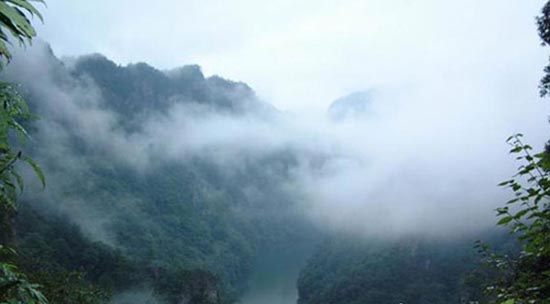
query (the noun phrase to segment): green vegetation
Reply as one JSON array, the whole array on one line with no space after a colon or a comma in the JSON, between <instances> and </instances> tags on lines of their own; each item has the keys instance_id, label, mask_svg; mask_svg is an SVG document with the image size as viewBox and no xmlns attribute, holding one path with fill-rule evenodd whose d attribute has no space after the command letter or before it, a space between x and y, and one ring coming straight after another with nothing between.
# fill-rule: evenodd
<instances>
[{"instance_id":1,"label":"green vegetation","mask_svg":"<svg viewBox=\"0 0 550 304\"><path fill-rule=\"evenodd\" d=\"M537 21L539 37L541 38L543 45L550 45L550 2L547 2L544 6L542 10L542 14L537 17ZM545 75L543 77L540 82L539 89L540 87L540 95L544 97L550 92L550 64L544 70Z\"/></svg>"},{"instance_id":2,"label":"green vegetation","mask_svg":"<svg viewBox=\"0 0 550 304\"><path fill-rule=\"evenodd\" d=\"M324 243L302 271L298 282L299 304L322 303L338 304L381 303L402 303L429 304L486 302L490 299L485 295L483 286L488 279L494 275L490 269L483 266L480 258L472 247L472 237L446 240L434 240L411 237L393 240L368 238L361 240L339 236L335 236ZM501 233L484 233L499 250L512 253L516 251L515 243Z\"/></svg>"},{"instance_id":3,"label":"green vegetation","mask_svg":"<svg viewBox=\"0 0 550 304\"><path fill-rule=\"evenodd\" d=\"M339 239L327 241L302 271L298 285L300 295L299 304L320 303L484 303L517 304L550 303L550 144L542 153L533 153L531 146L523 142L521 133L508 138L508 142L512 147L510 152L523 162L514 178L504 181L499 185L511 189L515 195L504 206L497 209L498 225L506 227L518 239L498 237L489 238L491 245L479 242L476 246L482 255L476 256L471 249L471 242L435 242L409 239L393 242L386 240L368 240L362 243ZM544 45L550 45L550 2L547 2L537 20L539 33ZM547 66L539 87L541 96L547 96L550 91L550 66Z\"/></svg>"},{"instance_id":4,"label":"green vegetation","mask_svg":"<svg viewBox=\"0 0 550 304\"><path fill-rule=\"evenodd\" d=\"M517 155L517 159L524 162L518 169L518 173L512 179L502 182L500 185L511 189L514 193L514 198L508 201L505 206L497 209L499 220L498 225L507 226L522 244L522 250L519 254L511 255L504 255L493 252L488 245L480 244L479 246L488 263L493 266L497 273L491 285L487 287L488 292L495 295L494 303L550 303L550 170L550 155L547 151L532 155L532 146L523 143L520 133L509 138L509 142L512 147L511 153Z\"/></svg>"},{"instance_id":5,"label":"green vegetation","mask_svg":"<svg viewBox=\"0 0 550 304\"><path fill-rule=\"evenodd\" d=\"M150 162L142 166L126 162L114 153L97 145L95 140L74 127L68 127L65 118L46 108L52 101L31 81L20 81L32 110L42 114L40 124L57 126L46 131L38 127L31 133L34 139L32 154L43 165L48 177L48 188L44 192L26 196L24 209L19 212L16 240L21 253L21 267L33 275L33 279L44 284L44 294L51 299L59 299L66 292L66 303L77 303L69 295L82 294L101 301L136 288L150 290L157 298L176 304L182 299L193 299L192 304L209 298L216 303L233 303L246 288L254 261L262 248L284 247L315 238L317 233L297 213L293 213L294 201L283 188L297 162L294 154L284 151L244 159L233 170L220 166L210 156L197 154L185 160L171 160L163 155L152 155ZM51 54L46 60L55 73L57 82L49 85L48 90L78 88L78 92L99 92L103 99L99 106L120 121L109 140L114 142L121 137L139 136L143 130L143 121L160 116L173 106L199 106L228 115L261 115L270 109L254 101L254 94L247 86L215 77L205 78L196 66L185 67L168 74L143 64L120 67L100 55L81 57L70 70ZM85 97L78 95L73 102L81 102ZM117 84L98 86L105 81ZM65 286L66 290L58 293L59 286Z\"/></svg>"},{"instance_id":6,"label":"green vegetation","mask_svg":"<svg viewBox=\"0 0 550 304\"><path fill-rule=\"evenodd\" d=\"M512 179L503 182L499 185L511 189L514 195L504 206L497 209L498 225L509 227L510 232L522 243L522 251L515 255L504 255L492 251L489 246L480 243L479 247L487 262L497 273L491 285L487 286L487 291L495 296L494 303L514 304L535 303L550 303L550 147L548 143L544 152L533 153L533 148L522 140L523 134L516 134L507 139L512 148L509 153L516 155L516 159L522 162L516 174ZM542 7L542 14L537 17L538 32L544 46L550 45L550 0ZM539 83L540 94L543 98L550 93L550 65L544 68L545 74Z\"/></svg>"},{"instance_id":7,"label":"green vegetation","mask_svg":"<svg viewBox=\"0 0 550 304\"><path fill-rule=\"evenodd\" d=\"M31 43L36 34L34 27L32 25L29 17L37 16L42 21L42 16L40 13L31 2L36 2L45 3L41 0L2 0L0 3L0 57L9 61L11 58L11 53L8 48L7 44L10 44L9 35L17 40L19 44L23 45Z\"/></svg>"},{"instance_id":8,"label":"green vegetation","mask_svg":"<svg viewBox=\"0 0 550 304\"><path fill-rule=\"evenodd\" d=\"M17 209L17 196L23 191L24 183L23 179L16 168L16 162L22 160L28 163L34 170L41 181L45 186L45 178L39 166L19 149L19 145L28 137L27 130L21 125L25 120L29 120L32 116L24 100L10 84L1 82L0 88L0 213L0 302L5 303L47 303L46 299L39 289L39 285L33 284L14 262L16 252L8 246L13 239L11 221ZM11 54L7 47L9 42L7 32L21 44L29 43L36 34L32 25L25 12L31 15L35 15L42 19L41 15L31 3L25 0L6 0L0 2L0 58L9 62ZM14 143L11 139L14 132L18 141Z\"/></svg>"},{"instance_id":9,"label":"green vegetation","mask_svg":"<svg viewBox=\"0 0 550 304\"><path fill-rule=\"evenodd\" d=\"M81 303L87 304L106 303L116 296L137 289L150 290L155 302L200 304L234 303L246 289L253 265L263 251L277 247L287 247L316 240L319 233L294 212L295 201L283 190L298 162L296 155L286 150L274 151L257 157L243 156L238 168L224 168L208 155L195 154L182 161L152 153L140 166L124 161L140 151L127 151L122 156L98 144L91 137L51 111L39 111L48 108L48 97L28 78L22 95L8 82L0 83L0 273L0 303ZM302 271L298 282L299 304L320 303L406 303L419 304L492 302L509 304L548 303L550 291L550 175L549 151L535 155L518 134L510 138L512 150L524 164L516 177L501 184L512 189L516 196L498 211L499 225L509 227L521 242L498 233L481 235L493 246L479 245L482 257L472 250L472 239L442 240L415 238L358 240L335 235L324 242ZM99 100L91 113L105 111L114 122L105 129L118 139L132 140L144 134L144 121L167 114L174 106L197 106L208 111L239 117L250 115L264 118L276 115L276 111L260 102L248 86L215 76L206 79L198 66L188 66L169 72L163 72L143 63L121 67L99 54L80 58L69 68L51 54L46 63L55 73L49 89L75 90L84 104L95 97ZM30 43L35 34L29 18L42 16L30 2L23 0L0 0L0 55L6 62L10 61L8 34L21 44ZM50 190L19 199L24 186L20 163L28 163L44 187L45 177L34 158L46 168ZM538 19L539 31L544 43L550 44L550 3ZM29 131L29 123L35 118L30 112L39 112L48 131L39 128ZM540 94L547 95L550 88L550 67L546 67ZM24 140L31 135L36 139L23 153ZM490 282L489 294L483 288ZM118 145L114 137L108 144Z\"/></svg>"}]
</instances>

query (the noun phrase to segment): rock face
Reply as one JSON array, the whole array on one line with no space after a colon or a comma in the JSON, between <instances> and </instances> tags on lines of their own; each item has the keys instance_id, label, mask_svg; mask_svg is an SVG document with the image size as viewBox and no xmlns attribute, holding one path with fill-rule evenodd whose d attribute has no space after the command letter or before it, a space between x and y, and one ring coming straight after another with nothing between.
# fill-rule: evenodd
<instances>
[{"instance_id":1,"label":"rock face","mask_svg":"<svg viewBox=\"0 0 550 304\"><path fill-rule=\"evenodd\" d=\"M218 289L218 279L208 271L196 270L189 273L184 280L178 304L216 304L221 303Z\"/></svg>"}]
</instances>

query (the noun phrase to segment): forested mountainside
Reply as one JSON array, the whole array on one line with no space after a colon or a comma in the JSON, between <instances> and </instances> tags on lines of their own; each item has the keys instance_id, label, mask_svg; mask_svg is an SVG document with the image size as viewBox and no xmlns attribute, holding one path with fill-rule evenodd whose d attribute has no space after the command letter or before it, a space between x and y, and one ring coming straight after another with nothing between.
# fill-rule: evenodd
<instances>
[{"instance_id":1,"label":"forested mountainside","mask_svg":"<svg viewBox=\"0 0 550 304\"><path fill-rule=\"evenodd\" d=\"M104 105L121 116L124 126L133 130L143 127L142 123L153 112L165 113L176 103L196 103L209 107L214 111L239 115L252 114L267 117L277 114L276 109L258 99L252 89L244 83L227 80L217 76L205 78L199 66L195 65L189 65L169 71L160 71L144 63L131 64L125 67L118 66L113 62L98 53L76 59L70 72L71 76L81 81L91 79L94 85L100 89L103 99L107 101Z\"/></svg>"},{"instance_id":2,"label":"forested mountainside","mask_svg":"<svg viewBox=\"0 0 550 304\"><path fill-rule=\"evenodd\" d=\"M475 236L459 239L445 240L413 237L397 239L382 239L378 238L362 239L338 236L334 236L324 241L317 251L302 270L297 283L299 292L299 304L324 303L341 304L377 303L381 304L400 303L430 304L437 303L486 303L489 299L484 289L494 272L485 265L478 252L472 248L472 240ZM478 236L490 240L499 251L510 253L518 250L517 244L504 233L489 232Z\"/></svg>"},{"instance_id":3,"label":"forested mountainside","mask_svg":"<svg viewBox=\"0 0 550 304\"><path fill-rule=\"evenodd\" d=\"M274 119L278 114L276 110L258 100L248 86L214 76L205 79L198 66L187 66L167 72L157 70L145 64L119 66L99 54L83 57L69 63L58 60L48 48L36 50L36 62L14 62L7 73L9 80L19 84L25 94L33 112L41 113L41 118L29 127L37 126L33 135L32 154L44 168L49 184L45 191L30 194L22 199L23 208L17 219L17 241L25 254L23 264L34 273L52 276L56 273L83 272L84 281L93 283L107 295L144 286L173 303L186 299L198 304L206 298L213 303L233 302L246 288L253 262L262 248L284 248L294 243L315 238L317 234L295 209L293 199L285 189L289 172L296 163L294 154L288 151L279 151L258 156L240 155L236 165L215 157L218 146L208 145L181 155L171 151L155 138L165 135L157 132L156 122L168 120L175 113L182 115L174 119L184 124L211 115L228 119L235 116L259 120ZM183 145L194 141L184 136L180 139ZM43 68L42 73L36 74L30 66ZM166 132L182 132L181 128Z\"/></svg>"},{"instance_id":4,"label":"forested mountainside","mask_svg":"<svg viewBox=\"0 0 550 304\"><path fill-rule=\"evenodd\" d=\"M246 84L230 81L217 76L205 77L198 66L187 66L169 71L161 71L143 63L121 66L98 54L59 61L47 46L39 45L29 50L32 54L24 60L14 60L5 72L6 80L18 84L34 112L40 114L40 119L27 125L33 136L28 149L45 170L48 185L44 191L26 191L15 224L15 243L20 252L19 263L35 282L43 282L45 294L53 301L61 303L234 303L242 297L246 304L273 298L247 292L249 285L263 293L269 290L270 275L279 275L287 280L294 280L305 256L317 250L301 271L297 284L300 304L325 303L461 303L468 300L483 300L482 278L491 274L475 268L481 259L473 247L476 239L494 239L490 234L460 238L451 235L447 241L427 238L367 238L334 233L334 227L324 227L307 216L296 176L305 165L309 171L324 175L324 163L332 157L321 150L302 148L298 145L260 140L284 114L258 99ZM343 118L368 119L373 97L368 93L358 93L338 100L328 112L346 113ZM296 293L285 291L284 300L293 302ZM287 291L293 282L275 283ZM290 272L279 267L294 267Z\"/></svg>"}]
</instances>

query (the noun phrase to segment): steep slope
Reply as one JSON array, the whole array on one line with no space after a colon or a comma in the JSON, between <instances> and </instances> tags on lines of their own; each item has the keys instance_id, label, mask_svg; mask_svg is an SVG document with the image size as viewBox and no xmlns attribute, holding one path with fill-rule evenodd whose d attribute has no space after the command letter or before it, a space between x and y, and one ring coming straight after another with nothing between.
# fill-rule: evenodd
<instances>
[{"instance_id":1,"label":"steep slope","mask_svg":"<svg viewBox=\"0 0 550 304\"><path fill-rule=\"evenodd\" d=\"M45 169L49 187L43 192L28 192L25 201L42 216L54 215L64 217L81 229L84 237L103 244L121 254L121 258L140 270L137 281L152 285L172 303L187 297L198 303L202 294L195 294L196 289L206 288L217 294L212 302L233 302L246 288L253 264L262 248L269 246L286 246L315 236L316 232L301 218L292 198L286 191L288 176L296 162L294 154L284 150L255 154L243 154L237 150L226 155L227 147L233 147L232 140L219 142L215 134L217 129L200 129L204 124L252 120L268 123L279 115L274 108L258 100L247 85L216 77L204 77L198 66L187 66L166 73L142 63L121 67L100 55L90 55L65 63L57 59L47 47L37 46L27 61L15 61L7 72L8 80L20 83L34 112L42 117L34 126L32 153ZM46 227L22 231L20 237L28 248L33 234L47 242ZM92 277L108 277L115 268L99 270ZM130 287L114 282L106 285L119 291ZM63 266L70 270L75 266L70 263ZM43 69L36 77L36 66ZM204 143L205 135L214 138ZM84 272L93 271L83 267Z\"/></svg>"},{"instance_id":2,"label":"steep slope","mask_svg":"<svg viewBox=\"0 0 550 304\"><path fill-rule=\"evenodd\" d=\"M484 290L492 271L484 265L481 256L474 248L474 243L477 238L491 241L493 247L506 253L518 250L517 243L503 232L490 232L460 238L438 239L411 237L396 239L369 238L365 239L342 236L333 236L324 242L302 270L298 282L299 304L328 303L332 304L377 303L383 304L398 303L423 304L489 302Z\"/></svg>"},{"instance_id":3,"label":"steep slope","mask_svg":"<svg viewBox=\"0 0 550 304\"><path fill-rule=\"evenodd\" d=\"M172 303L234 303L240 298L249 303L291 301L297 298L293 281L303 261L322 236L329 238L307 262L298 279L299 303L458 303L462 300L479 299L480 274L470 275L478 257L472 247L475 239L460 239L453 234L448 240L416 238L386 239L383 232L375 233L380 238L364 240L364 236L331 234L340 228L322 220L313 225L305 214L315 208L315 195L302 202L304 187L296 178L304 173L308 192L322 192L321 187L347 192L347 182L316 184L335 172L341 160L347 169L360 164L346 159L338 149L323 149L314 135L311 145L295 145L293 141L311 140L311 134L290 139L285 134L271 133L282 119L278 111L259 100L247 85L215 76L205 77L198 66L186 66L170 71L161 71L143 63L121 66L98 54L65 61L57 59L49 48L39 45L29 50L32 54L13 62L6 72L7 80L19 83L34 112L41 116L41 120L29 124L33 138L30 151L46 171L48 186L43 192L29 184L22 200L26 207L18 218L18 241L23 252L22 263L26 269L55 284L48 286L48 295L57 300L67 294L64 284L86 296L115 299L115 303L158 302L162 300ZM373 97L367 91L337 100L328 112L336 120L362 120L372 114ZM327 209L334 214L350 195L330 196L336 208ZM285 132L295 132L291 125L280 128ZM90 303L79 298L67 303ZM48 278L66 278L70 284ZM269 293L274 287L281 291L276 294Z\"/></svg>"}]
</instances>

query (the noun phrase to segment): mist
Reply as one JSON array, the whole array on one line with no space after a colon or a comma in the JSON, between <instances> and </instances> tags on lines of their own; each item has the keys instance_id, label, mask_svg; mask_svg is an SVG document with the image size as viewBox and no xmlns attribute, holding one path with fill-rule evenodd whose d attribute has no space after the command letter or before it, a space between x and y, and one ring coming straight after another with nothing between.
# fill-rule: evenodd
<instances>
[{"instance_id":1,"label":"mist","mask_svg":"<svg viewBox=\"0 0 550 304\"><path fill-rule=\"evenodd\" d=\"M5 17L26 28L21 47L9 47L0 80L21 96L37 119L18 121L29 134L27 141L10 133L6 143L21 159L7 162L6 193L16 180L21 192L14 206L5 205L3 241L19 253L13 259L13 271L51 301L124 303L238 303L242 304L339 303L476 303L546 296L545 281L538 282L545 256L531 244L542 242L530 221L548 197L537 196L532 209L521 193L498 185L512 178L527 186L538 178L517 174L523 163L506 139L518 134L536 152L550 150L549 122L550 104L538 85L549 79L546 29L550 28L550 1L391 1L372 0L255 2L247 0L222 1L168 0L153 4L140 0L81 2L58 0L46 5L12 1L4 9L28 11L29 23L12 14ZM534 280L524 293L516 278ZM40 171L31 161L35 160L46 176L45 187ZM519 186L533 197L537 193ZM28 164L20 156L31 157Z\"/></svg>"},{"instance_id":2,"label":"mist","mask_svg":"<svg viewBox=\"0 0 550 304\"><path fill-rule=\"evenodd\" d=\"M168 160L184 163L196 157L209 160L229 175L239 171L250 158L257 160L286 151L293 153L298 161L282 183L282 189L295 201L304 218L326 231L342 231L360 235L397 236L412 234L443 236L458 235L484 229L493 225L495 208L505 201L509 193L497 187L497 183L509 177L517 165L508 154L505 138L517 131L524 133L528 142L540 149L547 138L546 105L539 101L533 85L520 85L534 89L521 92L508 85L514 83L537 82L520 73L508 73L486 81L482 76L465 79L421 77L412 82L372 88L376 92L369 101L372 113L368 117L334 121L328 114L276 112L266 115L258 115L256 109L236 114L193 102L176 102L169 109L147 115L138 131L126 131L119 116L109 109L95 84L75 81L70 74L71 62L62 63L55 58L46 44L39 43L17 55L6 71L8 80L21 84L32 96L41 96L34 112L48 118L36 122L38 132L35 136L51 152L42 156L41 163L48 169L48 158L62 157L64 165L83 172L93 166L64 148L71 133L96 150L98 156L116 159L141 172ZM47 169L49 188L40 195L54 192L63 179ZM95 221L89 209L74 220L81 224Z\"/></svg>"}]
</instances>

